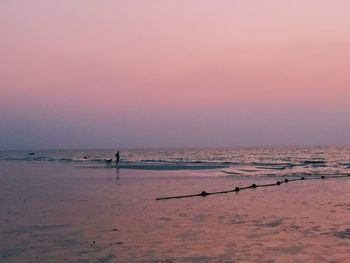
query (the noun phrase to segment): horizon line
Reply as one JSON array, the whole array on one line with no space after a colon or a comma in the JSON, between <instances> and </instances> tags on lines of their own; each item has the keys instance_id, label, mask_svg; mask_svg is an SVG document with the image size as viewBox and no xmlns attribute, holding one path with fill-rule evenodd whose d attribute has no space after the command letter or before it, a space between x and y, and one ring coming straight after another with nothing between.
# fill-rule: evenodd
<instances>
[{"instance_id":1,"label":"horizon line","mask_svg":"<svg viewBox=\"0 0 350 263\"><path fill-rule=\"evenodd\" d=\"M142 146L138 147L101 147L71 148L10 148L5 149L0 147L0 151L45 151L66 150L76 151L81 150L136 150L169 149L212 149L219 148L217 149L234 148L253 148L258 147L262 148L266 148L295 147L349 147L350 144L282 144L268 145L261 144L257 145L251 145L217 146L160 146L158 147L154 146L146 147Z\"/></svg>"}]
</instances>

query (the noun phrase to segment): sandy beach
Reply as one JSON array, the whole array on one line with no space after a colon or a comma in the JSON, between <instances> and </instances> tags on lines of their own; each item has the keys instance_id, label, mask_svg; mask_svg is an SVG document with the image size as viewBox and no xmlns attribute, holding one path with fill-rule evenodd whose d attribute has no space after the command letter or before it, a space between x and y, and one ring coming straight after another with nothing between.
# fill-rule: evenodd
<instances>
[{"instance_id":1,"label":"sandy beach","mask_svg":"<svg viewBox=\"0 0 350 263\"><path fill-rule=\"evenodd\" d=\"M5 263L16 262L349 262L350 248L350 182L349 178L301 181L275 187L256 189L222 195L163 201L154 201L158 197L172 195L197 193L203 190L210 191L222 190L258 183L274 182L275 178L261 178L224 176L217 170L193 171L150 171L83 167L78 164L12 161L0 161L0 261Z\"/></svg>"}]
</instances>

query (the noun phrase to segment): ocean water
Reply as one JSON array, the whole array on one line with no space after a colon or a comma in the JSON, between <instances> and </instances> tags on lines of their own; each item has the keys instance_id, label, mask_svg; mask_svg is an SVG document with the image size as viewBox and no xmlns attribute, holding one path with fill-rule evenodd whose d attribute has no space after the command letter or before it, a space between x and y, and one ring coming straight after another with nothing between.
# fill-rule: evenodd
<instances>
[{"instance_id":1,"label":"ocean water","mask_svg":"<svg viewBox=\"0 0 350 263\"><path fill-rule=\"evenodd\" d=\"M257 184L276 183L277 177L308 176L350 173L350 150L346 147L254 147L248 148L204 149L166 149L120 150L121 156L120 169L104 164L104 158L113 158L115 150L35 151L33 156L27 151L2 151L0 163L0 263L29 262L90 262L103 263L126 262L140 263L149 262L195 262L329 262L348 263L350 252L350 230L349 226L350 204L350 181L348 176L335 179L298 181L274 187L262 187L218 195L159 201L155 198L226 190Z\"/></svg>"},{"instance_id":2,"label":"ocean water","mask_svg":"<svg viewBox=\"0 0 350 263\"><path fill-rule=\"evenodd\" d=\"M314 146L310 147L302 146L293 146L288 147L247 147L225 148L185 148L163 149L119 149L121 157L118 167L122 169L172 170L219 169L222 175L233 176L298 176L302 175L309 176L346 174L350 172L350 146ZM105 159L113 159L117 149L91 149L87 150L64 150L0 151L0 160L18 160L32 162L67 162L81 165L89 167L114 168L116 164L108 165L105 164Z\"/></svg>"},{"instance_id":3,"label":"ocean water","mask_svg":"<svg viewBox=\"0 0 350 263\"><path fill-rule=\"evenodd\" d=\"M350 181L348 176L335 179L298 181L274 187L264 187L218 195L157 201L158 197L195 194L204 190L209 192L233 189L255 183L259 185L277 182L276 178L251 175L242 176L226 174L220 171L228 169L240 169L238 164L227 168L202 171L183 170L179 171L156 171L104 168L103 164L93 165L101 168L90 168L90 164L52 162L48 161L0 161L0 263L32 262L39 263L83 262L112 263L117 262L146 263L174 262L179 263L218 262L327 262L348 263L350 252L350 230L349 226L350 210ZM308 170L307 164L298 169ZM224 176L211 176L218 173ZM211 175L204 178L203 174Z\"/></svg>"}]
</instances>

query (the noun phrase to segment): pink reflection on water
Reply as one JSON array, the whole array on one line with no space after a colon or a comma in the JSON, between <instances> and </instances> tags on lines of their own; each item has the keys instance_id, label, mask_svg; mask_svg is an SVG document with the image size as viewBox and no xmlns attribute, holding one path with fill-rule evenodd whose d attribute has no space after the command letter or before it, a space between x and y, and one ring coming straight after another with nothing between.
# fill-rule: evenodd
<instances>
[{"instance_id":1,"label":"pink reflection on water","mask_svg":"<svg viewBox=\"0 0 350 263\"><path fill-rule=\"evenodd\" d=\"M1 217L9 219L1 224L2 237L6 239L4 252L12 262L37 256L43 261L49 258L60 262L64 257L72 260L103 259L118 260L124 262L156 262L162 260L181 262L206 262L229 261L256 262L261 260L282 262L292 260L303 262L347 262L350 244L348 223L349 215L349 179L335 179L299 181L269 188L261 188L223 195L179 200L155 201L156 197L170 195L196 193L203 190L212 191L227 189L258 183L274 182L273 178L244 178L200 176L203 171L193 171L189 173L185 171L119 171L119 180L115 180L116 171L109 169L90 169L61 164L31 164L15 162L2 162L1 191L6 194L6 203L2 203ZM27 243L36 244L30 251L16 249Z\"/></svg>"}]
</instances>

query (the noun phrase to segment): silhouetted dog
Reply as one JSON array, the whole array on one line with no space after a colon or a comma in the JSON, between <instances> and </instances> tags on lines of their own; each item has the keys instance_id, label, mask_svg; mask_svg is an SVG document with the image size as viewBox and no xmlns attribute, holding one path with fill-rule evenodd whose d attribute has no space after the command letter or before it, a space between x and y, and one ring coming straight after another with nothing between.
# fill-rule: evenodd
<instances>
[{"instance_id":1,"label":"silhouetted dog","mask_svg":"<svg viewBox=\"0 0 350 263\"><path fill-rule=\"evenodd\" d=\"M113 159L104 159L106 165L112 165L112 163Z\"/></svg>"}]
</instances>

